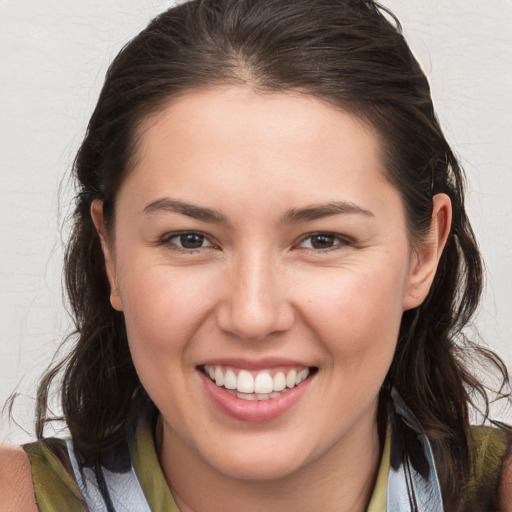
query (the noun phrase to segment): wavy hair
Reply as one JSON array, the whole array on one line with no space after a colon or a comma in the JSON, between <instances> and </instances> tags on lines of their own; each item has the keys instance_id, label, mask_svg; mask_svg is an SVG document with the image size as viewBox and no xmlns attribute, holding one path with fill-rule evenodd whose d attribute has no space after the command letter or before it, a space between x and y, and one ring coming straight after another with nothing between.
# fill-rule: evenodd
<instances>
[{"instance_id":1,"label":"wavy hair","mask_svg":"<svg viewBox=\"0 0 512 512\"><path fill-rule=\"evenodd\" d=\"M460 164L445 139L434 112L428 82L403 37L399 21L389 10L370 0L195 0L174 7L159 15L119 53L108 70L105 83L73 166L79 192L65 262L65 279L76 330L70 355L50 368L39 385L36 424L37 437L42 438L45 424L53 419L48 408L51 385L59 380L63 415L84 465L98 468L107 452L121 444L127 419L135 410L154 409L138 378L129 353L123 314L114 310L109 303L109 287L100 242L90 215L91 202L102 200L107 229L113 230L117 191L134 166L142 122L177 96L199 88L228 84L244 84L260 92L300 91L334 104L373 126L379 134L387 176L402 195L411 241L421 242L429 233L433 194L448 193L453 207L453 225L432 286L424 303L403 315L395 357L387 377L419 419L432 442L447 510L456 510L470 472L470 453L467 440L470 406L481 397L487 417L489 401L485 386L470 372L468 362L481 361L495 368L504 386L508 384L507 370L496 354L473 343L462 334L478 304L482 287L482 262L464 206L464 176Z\"/></svg>"}]
</instances>

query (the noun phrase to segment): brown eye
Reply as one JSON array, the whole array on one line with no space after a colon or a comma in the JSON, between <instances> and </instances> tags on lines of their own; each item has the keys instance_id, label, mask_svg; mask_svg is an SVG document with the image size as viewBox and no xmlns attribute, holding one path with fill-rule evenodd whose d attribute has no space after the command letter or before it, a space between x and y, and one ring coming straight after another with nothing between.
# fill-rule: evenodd
<instances>
[{"instance_id":1,"label":"brown eye","mask_svg":"<svg viewBox=\"0 0 512 512\"><path fill-rule=\"evenodd\" d=\"M167 243L177 246L177 248L181 249L192 250L198 249L206 247L212 247L212 244L208 240L204 234L193 232L183 232L181 233L177 233L167 238Z\"/></svg>"},{"instance_id":2,"label":"brown eye","mask_svg":"<svg viewBox=\"0 0 512 512\"><path fill-rule=\"evenodd\" d=\"M312 234L303 239L301 243L300 242L300 247L308 249L322 250L334 248L334 247L348 245L349 242L339 236L333 234L327 233L315 233L317 234Z\"/></svg>"},{"instance_id":3,"label":"brown eye","mask_svg":"<svg viewBox=\"0 0 512 512\"><path fill-rule=\"evenodd\" d=\"M194 249L198 248L202 246L204 241L204 236L193 233L186 233L179 236L180 242L182 247L189 249Z\"/></svg>"},{"instance_id":4,"label":"brown eye","mask_svg":"<svg viewBox=\"0 0 512 512\"><path fill-rule=\"evenodd\" d=\"M323 249L328 248L333 246L335 242L335 237L332 235L316 235L311 237L311 244L313 248L318 249Z\"/></svg>"}]
</instances>

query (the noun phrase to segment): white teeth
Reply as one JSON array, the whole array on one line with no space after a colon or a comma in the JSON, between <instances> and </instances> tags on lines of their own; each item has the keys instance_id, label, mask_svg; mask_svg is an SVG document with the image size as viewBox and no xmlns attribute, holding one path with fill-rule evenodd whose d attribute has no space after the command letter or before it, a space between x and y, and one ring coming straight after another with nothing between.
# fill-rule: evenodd
<instances>
[{"instance_id":1,"label":"white teeth","mask_svg":"<svg viewBox=\"0 0 512 512\"><path fill-rule=\"evenodd\" d=\"M257 375L254 384L254 390L256 393L265 394L271 393L273 390L273 380L271 376L267 372L262 372Z\"/></svg>"},{"instance_id":2,"label":"white teeth","mask_svg":"<svg viewBox=\"0 0 512 512\"><path fill-rule=\"evenodd\" d=\"M225 388L233 390L233 389L237 389L237 378L235 374L232 370L227 370L224 376L224 386Z\"/></svg>"},{"instance_id":3,"label":"white teeth","mask_svg":"<svg viewBox=\"0 0 512 512\"><path fill-rule=\"evenodd\" d=\"M286 385L286 378L283 372L279 372L274 376L273 381L273 391L281 391L285 389Z\"/></svg>"},{"instance_id":4,"label":"white teeth","mask_svg":"<svg viewBox=\"0 0 512 512\"><path fill-rule=\"evenodd\" d=\"M224 376L221 368L217 366L215 369L214 377L216 382L217 386L223 386L224 382Z\"/></svg>"},{"instance_id":5,"label":"white teeth","mask_svg":"<svg viewBox=\"0 0 512 512\"><path fill-rule=\"evenodd\" d=\"M237 386L237 391L244 393L254 393L254 380L252 376L249 372L245 370L241 370L238 375Z\"/></svg>"},{"instance_id":6,"label":"white teeth","mask_svg":"<svg viewBox=\"0 0 512 512\"><path fill-rule=\"evenodd\" d=\"M304 368L301 370L292 369L286 374L280 370L272 377L268 371L262 371L257 373L255 378L248 370L239 370L238 377L232 369L228 369L224 370L222 366L215 366L205 365L204 370L216 384L218 386L231 390L236 390L239 398L250 400L267 400L281 395L280 391L286 391L287 388L291 389L303 382L308 376L310 372L309 368Z\"/></svg>"},{"instance_id":7,"label":"white teeth","mask_svg":"<svg viewBox=\"0 0 512 512\"><path fill-rule=\"evenodd\" d=\"M297 374L296 370L290 370L287 375L286 378L286 384L288 388L293 388L296 384L296 378Z\"/></svg>"},{"instance_id":8,"label":"white teeth","mask_svg":"<svg viewBox=\"0 0 512 512\"><path fill-rule=\"evenodd\" d=\"M304 381L307 377L309 374L309 369L303 369L297 374L295 384L297 385Z\"/></svg>"}]
</instances>

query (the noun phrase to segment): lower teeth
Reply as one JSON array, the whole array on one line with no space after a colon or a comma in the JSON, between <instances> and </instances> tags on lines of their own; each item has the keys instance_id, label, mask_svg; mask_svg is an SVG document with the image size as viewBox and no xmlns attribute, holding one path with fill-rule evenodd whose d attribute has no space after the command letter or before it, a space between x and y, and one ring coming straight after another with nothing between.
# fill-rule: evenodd
<instances>
[{"instance_id":1,"label":"lower teeth","mask_svg":"<svg viewBox=\"0 0 512 512\"><path fill-rule=\"evenodd\" d=\"M266 400L278 397L283 393L280 392L274 392L267 394L251 393L247 393L237 392L236 395L238 398L251 401Z\"/></svg>"}]
</instances>

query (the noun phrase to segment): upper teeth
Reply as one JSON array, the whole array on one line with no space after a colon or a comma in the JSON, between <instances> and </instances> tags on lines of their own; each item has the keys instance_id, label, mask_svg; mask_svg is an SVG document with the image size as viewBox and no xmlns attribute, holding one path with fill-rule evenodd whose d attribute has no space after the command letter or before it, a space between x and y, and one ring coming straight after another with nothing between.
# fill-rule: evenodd
<instances>
[{"instance_id":1,"label":"upper teeth","mask_svg":"<svg viewBox=\"0 0 512 512\"><path fill-rule=\"evenodd\" d=\"M292 388L304 381L310 373L309 368L293 369L286 371L279 371L272 376L269 371L263 371L252 373L246 370L239 370L237 375L235 369L229 369L219 366L205 365L204 368L206 372L215 383L220 386L243 393L269 394L273 392L278 392L288 388Z\"/></svg>"}]
</instances>

